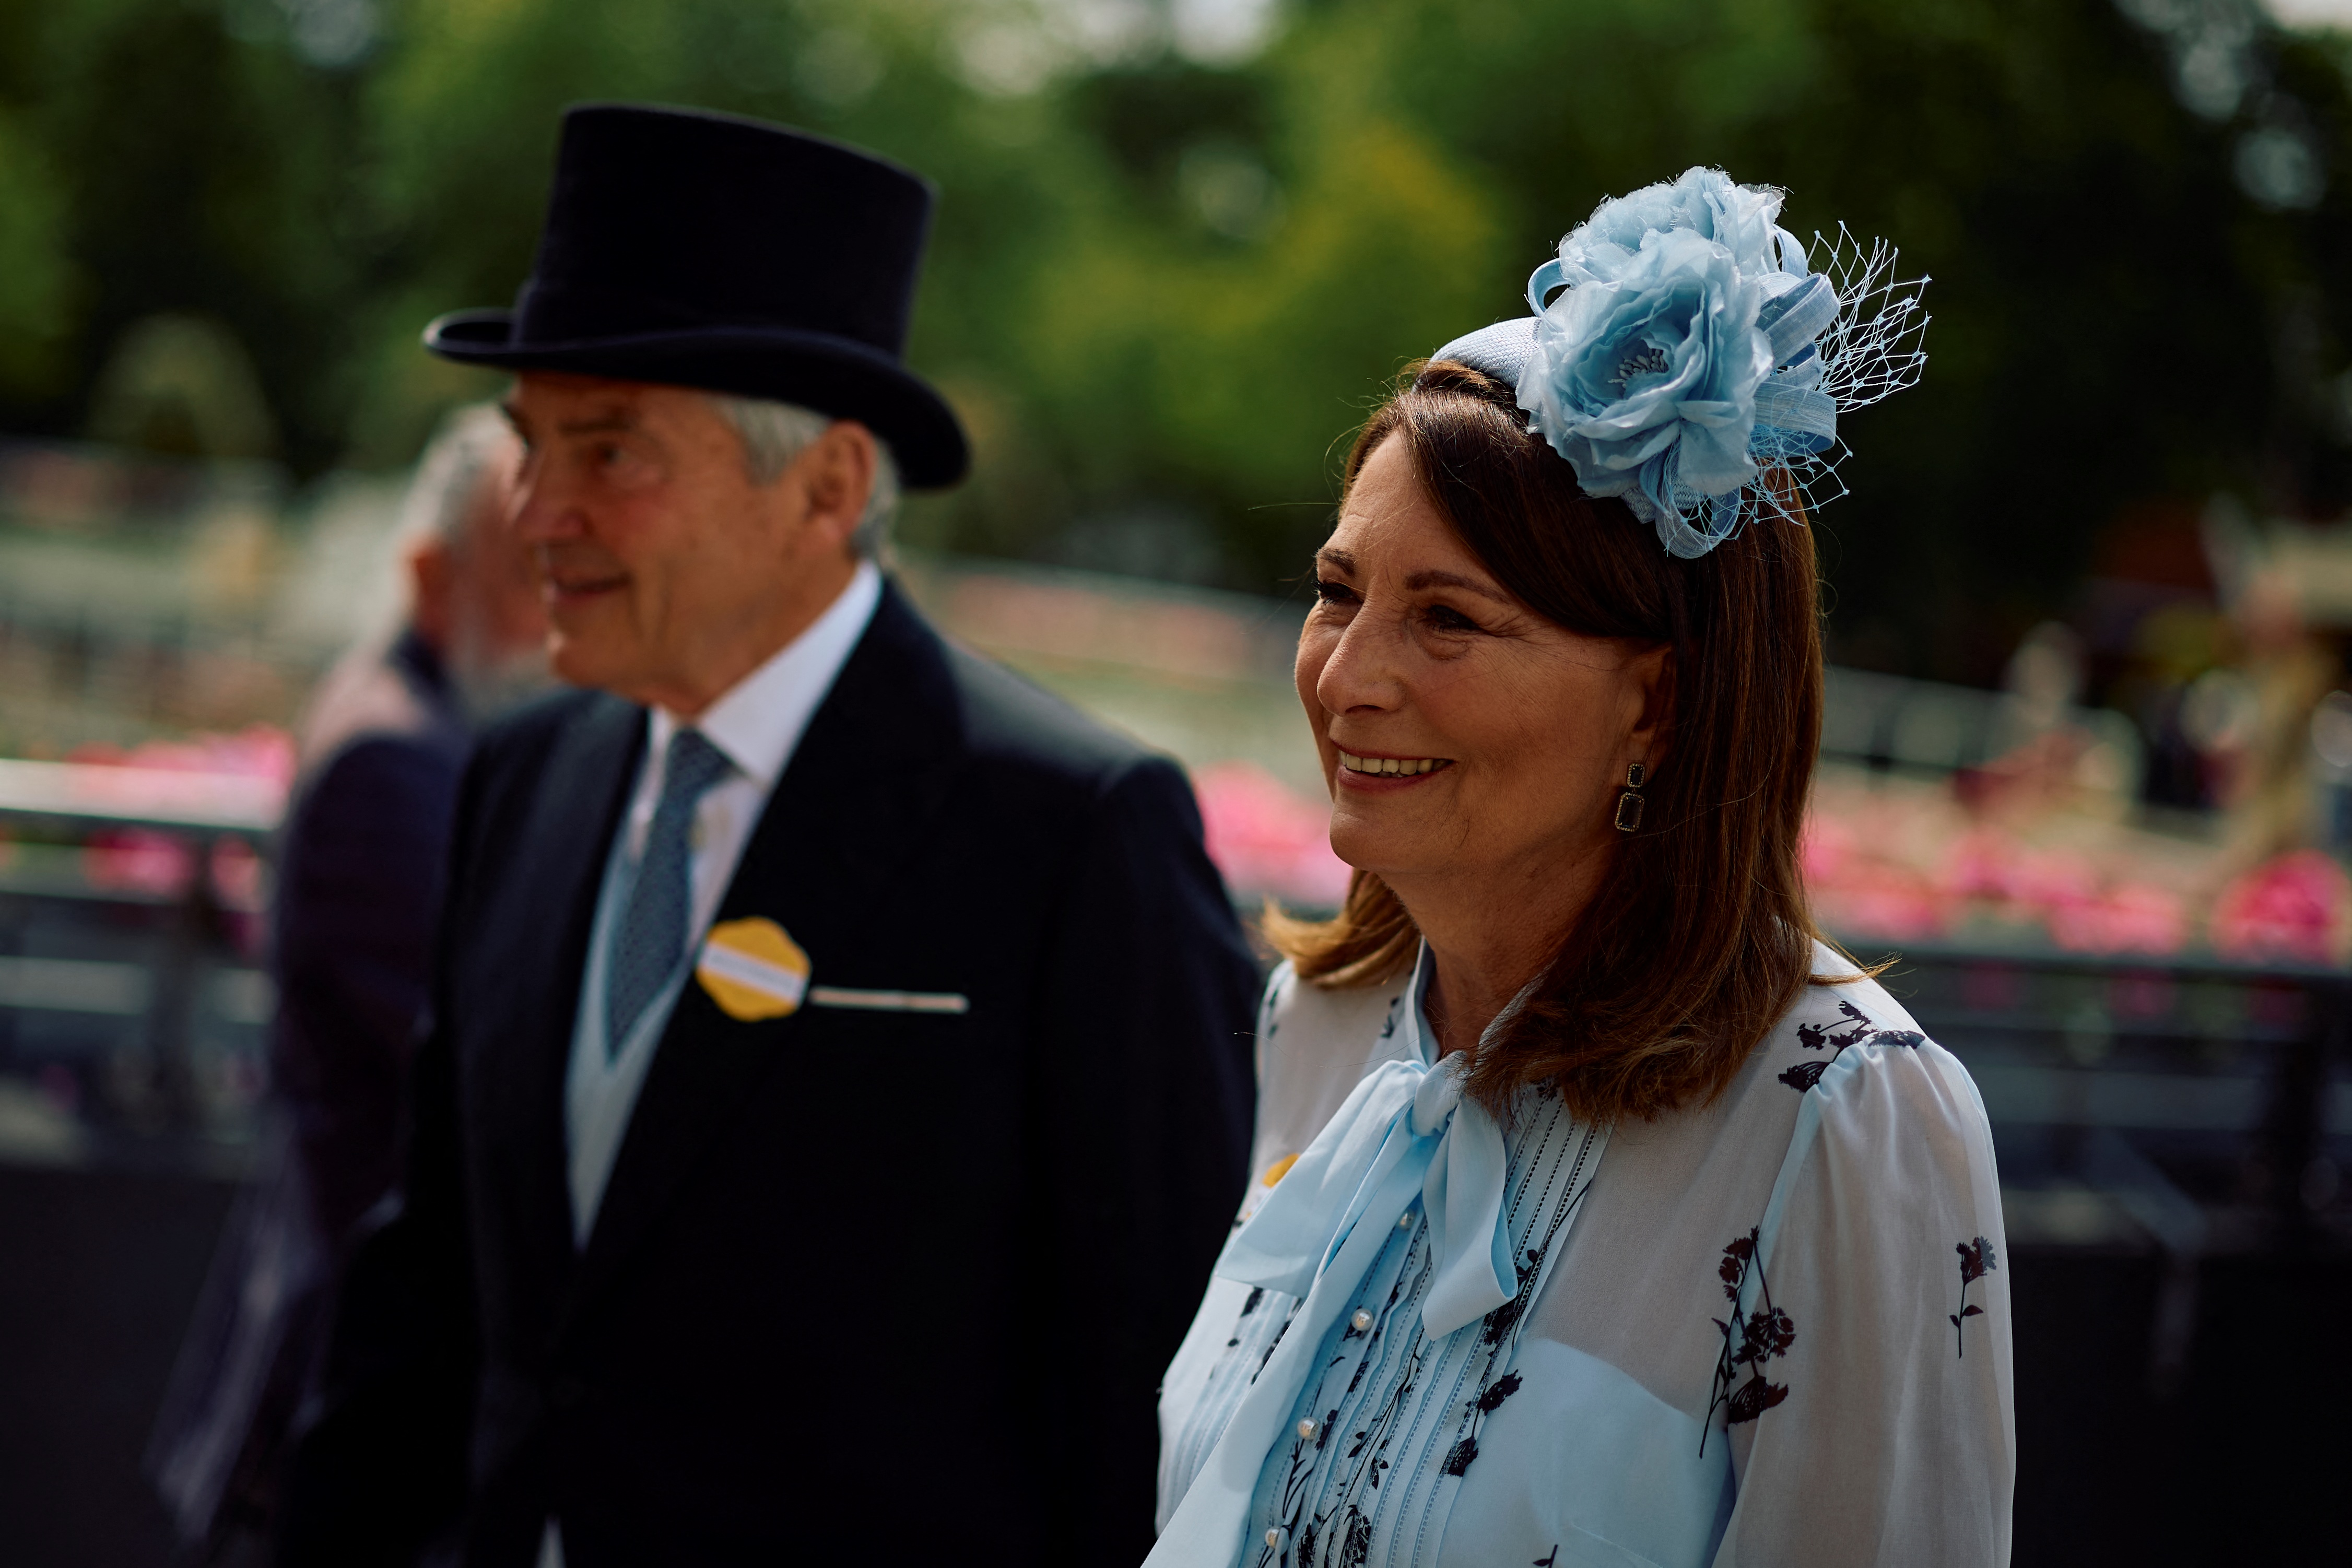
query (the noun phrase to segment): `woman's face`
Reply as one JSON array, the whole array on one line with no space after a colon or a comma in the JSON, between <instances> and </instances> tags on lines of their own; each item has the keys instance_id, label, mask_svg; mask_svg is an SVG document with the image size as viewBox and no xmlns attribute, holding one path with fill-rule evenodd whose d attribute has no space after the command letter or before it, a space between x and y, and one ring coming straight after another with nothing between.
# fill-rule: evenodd
<instances>
[{"instance_id":1,"label":"woman's face","mask_svg":"<svg viewBox=\"0 0 2352 1568\"><path fill-rule=\"evenodd\" d=\"M1611 849L1613 810L1630 762L1651 763L1665 651L1579 635L1541 618L1499 584L1447 526L1421 487L1405 442L1391 436L1376 448L1357 476L1332 537L1318 555L1318 601L1300 639L1295 674L1333 797L1331 847L1348 863L1380 874L1409 900L1413 882L1469 877L1506 893L1510 885L1561 885L1563 873Z\"/></svg>"}]
</instances>

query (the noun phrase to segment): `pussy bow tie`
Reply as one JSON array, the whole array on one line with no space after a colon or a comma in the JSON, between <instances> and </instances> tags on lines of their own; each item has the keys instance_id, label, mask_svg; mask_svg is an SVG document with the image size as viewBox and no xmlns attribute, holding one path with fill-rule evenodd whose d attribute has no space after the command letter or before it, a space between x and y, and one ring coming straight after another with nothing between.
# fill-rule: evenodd
<instances>
[{"instance_id":1,"label":"pussy bow tie","mask_svg":"<svg viewBox=\"0 0 2352 1568\"><path fill-rule=\"evenodd\" d=\"M1367 1221L1381 1241L1419 1192L1427 1217L1435 1270L1422 1312L1429 1336L1439 1339L1508 1301L1518 1287L1503 1209L1507 1161L1501 1131L1485 1107L1463 1098L1467 1055L1456 1051L1432 1068L1417 1061L1388 1061L1370 1072L1228 1243L1215 1270L1216 1274L1304 1299L1360 1223ZM1364 1269L1348 1273L1350 1291Z\"/></svg>"},{"instance_id":2,"label":"pussy bow tie","mask_svg":"<svg viewBox=\"0 0 2352 1568\"><path fill-rule=\"evenodd\" d=\"M1423 1328L1440 1339L1511 1300L1519 1287L1503 1207L1507 1163L1500 1128L1482 1105L1463 1096L1466 1055L1456 1052L1432 1067L1419 1061L1388 1061L1369 1073L1226 1245L1214 1273L1304 1300L1147 1560L1147 1568L1200 1567L1235 1561L1262 1466L1287 1422L1324 1340L1417 1195L1423 1203L1435 1270L1423 1306Z\"/></svg>"}]
</instances>

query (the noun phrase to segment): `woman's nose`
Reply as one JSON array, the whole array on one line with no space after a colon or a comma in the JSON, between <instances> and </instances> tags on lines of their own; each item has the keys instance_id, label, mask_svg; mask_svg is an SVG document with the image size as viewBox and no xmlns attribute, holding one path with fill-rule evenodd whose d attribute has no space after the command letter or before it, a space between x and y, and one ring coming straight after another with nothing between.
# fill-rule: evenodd
<instances>
[{"instance_id":1,"label":"woman's nose","mask_svg":"<svg viewBox=\"0 0 2352 1568\"><path fill-rule=\"evenodd\" d=\"M1404 686L1396 657L1396 640L1377 616L1360 612L1341 629L1323 662L1314 685L1318 701L1332 714L1386 712L1401 705Z\"/></svg>"}]
</instances>

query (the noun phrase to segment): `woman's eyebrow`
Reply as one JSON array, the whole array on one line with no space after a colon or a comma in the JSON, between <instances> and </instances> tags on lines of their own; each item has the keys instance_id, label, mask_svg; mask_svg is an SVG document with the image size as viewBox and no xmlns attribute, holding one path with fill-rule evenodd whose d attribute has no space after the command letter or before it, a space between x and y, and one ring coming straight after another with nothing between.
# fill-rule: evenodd
<instances>
[{"instance_id":1,"label":"woman's eyebrow","mask_svg":"<svg viewBox=\"0 0 2352 1568\"><path fill-rule=\"evenodd\" d=\"M1351 553L1342 549L1328 548L1318 552L1315 558L1318 565L1326 565L1342 572L1353 573L1356 568L1356 561Z\"/></svg>"},{"instance_id":2,"label":"woman's eyebrow","mask_svg":"<svg viewBox=\"0 0 2352 1568\"><path fill-rule=\"evenodd\" d=\"M1498 590L1472 579L1455 573L1432 570L1414 573L1405 578L1404 586L1409 591L1417 591L1432 586L1446 586L1461 589L1506 605L1511 605L1513 601Z\"/></svg>"}]
</instances>

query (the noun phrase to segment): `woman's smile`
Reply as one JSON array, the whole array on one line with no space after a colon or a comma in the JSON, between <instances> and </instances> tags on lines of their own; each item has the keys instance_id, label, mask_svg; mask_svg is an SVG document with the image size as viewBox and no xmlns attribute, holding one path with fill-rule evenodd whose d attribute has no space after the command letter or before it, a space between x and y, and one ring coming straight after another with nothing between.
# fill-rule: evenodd
<instances>
[{"instance_id":1,"label":"woman's smile","mask_svg":"<svg viewBox=\"0 0 2352 1568\"><path fill-rule=\"evenodd\" d=\"M1339 766L1338 781L1342 787L1364 789L1392 789L1407 787L1420 779L1451 768L1454 759L1443 758L1356 755L1336 747Z\"/></svg>"}]
</instances>

